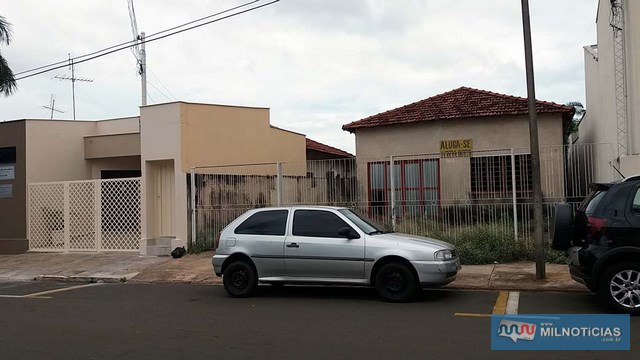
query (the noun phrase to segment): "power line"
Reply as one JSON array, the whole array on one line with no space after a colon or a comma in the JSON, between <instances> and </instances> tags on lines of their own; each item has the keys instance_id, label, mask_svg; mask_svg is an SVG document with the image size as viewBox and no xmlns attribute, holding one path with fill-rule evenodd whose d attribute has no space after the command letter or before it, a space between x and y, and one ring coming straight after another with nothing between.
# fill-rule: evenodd
<instances>
[{"instance_id":1,"label":"power line","mask_svg":"<svg viewBox=\"0 0 640 360\"><path fill-rule=\"evenodd\" d=\"M149 81L147 81L147 83L162 95L170 101L171 101L175 100L173 99L168 96Z\"/></svg>"},{"instance_id":2,"label":"power line","mask_svg":"<svg viewBox=\"0 0 640 360\"><path fill-rule=\"evenodd\" d=\"M184 27L184 26L232 11L262 0L255 0L226 10L221 12L204 17L151 35L143 41L137 39L129 41L100 50L87 54L73 58L74 63L78 64L130 48L133 46L162 39L171 36L190 30L217 22L262 8L280 1L281 0L273 0L267 3L244 10L209 21L166 34L162 36L157 36L169 31ZM21 80L55 70L66 67L69 60L66 60L42 66L32 69L16 73L16 75L37 71L37 72L19 77L16 77L16 80Z\"/></svg>"},{"instance_id":3,"label":"power line","mask_svg":"<svg viewBox=\"0 0 640 360\"><path fill-rule=\"evenodd\" d=\"M165 86L161 80L151 69L147 67L147 69L152 75L159 83L162 87L162 88L166 90L169 95L175 100L177 100L177 99L169 89Z\"/></svg>"},{"instance_id":4,"label":"power line","mask_svg":"<svg viewBox=\"0 0 640 360\"><path fill-rule=\"evenodd\" d=\"M231 8L225 10L208 16L203 18L182 24L182 25L158 32L149 36L150 38L171 30L182 27L201 20L211 17L223 14L254 3L261 0L254 0L235 7ZM132 40L115 45L87 54L83 55L73 58L74 62L78 63L78 59L91 56L126 45L131 44L132 46L139 45L139 40L137 39ZM68 60L61 61L31 69L14 73L15 76L39 70L49 67L67 63ZM54 68L49 70L55 70Z\"/></svg>"}]
</instances>

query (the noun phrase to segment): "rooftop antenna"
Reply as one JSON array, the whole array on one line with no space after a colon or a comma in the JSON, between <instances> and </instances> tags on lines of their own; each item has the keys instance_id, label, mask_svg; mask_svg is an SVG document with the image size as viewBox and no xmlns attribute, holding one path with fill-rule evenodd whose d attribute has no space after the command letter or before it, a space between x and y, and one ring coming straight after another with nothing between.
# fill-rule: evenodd
<instances>
[{"instance_id":1,"label":"rooftop antenna","mask_svg":"<svg viewBox=\"0 0 640 360\"><path fill-rule=\"evenodd\" d=\"M50 120L51 119L53 119L54 113L54 111L60 113L64 113L64 111L59 110L55 108L55 98L54 94L51 94L51 96L49 106L42 106L42 108L46 109L51 110Z\"/></svg>"},{"instance_id":2,"label":"rooftop antenna","mask_svg":"<svg viewBox=\"0 0 640 360\"><path fill-rule=\"evenodd\" d=\"M76 120L75 101L75 83L76 81L87 82L93 82L93 79L81 78L77 78L75 77L74 68L74 64L73 60L70 55L69 53L69 66L71 70L71 77L64 75L63 76L57 75L53 78L63 80L70 80L72 85L72 92L73 114L73 120Z\"/></svg>"},{"instance_id":3,"label":"rooftop antenna","mask_svg":"<svg viewBox=\"0 0 640 360\"><path fill-rule=\"evenodd\" d=\"M136 17L134 7L133 0L128 0L128 7L134 41L136 41L136 45L132 47L132 51L137 63L136 65L138 73L141 77L141 105L143 106L147 105L147 95L146 62L145 33L146 32L138 33Z\"/></svg>"}]
</instances>

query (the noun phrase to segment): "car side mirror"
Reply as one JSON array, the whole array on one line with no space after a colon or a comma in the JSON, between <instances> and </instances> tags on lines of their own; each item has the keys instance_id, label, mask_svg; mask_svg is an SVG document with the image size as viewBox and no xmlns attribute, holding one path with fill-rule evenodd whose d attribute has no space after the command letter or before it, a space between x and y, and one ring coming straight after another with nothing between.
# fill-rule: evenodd
<instances>
[{"instance_id":1,"label":"car side mirror","mask_svg":"<svg viewBox=\"0 0 640 360\"><path fill-rule=\"evenodd\" d=\"M352 228L347 227L343 227L338 230L338 235L342 237L344 237L350 240L352 239L356 239L360 238L360 235L356 232L351 229Z\"/></svg>"}]
</instances>

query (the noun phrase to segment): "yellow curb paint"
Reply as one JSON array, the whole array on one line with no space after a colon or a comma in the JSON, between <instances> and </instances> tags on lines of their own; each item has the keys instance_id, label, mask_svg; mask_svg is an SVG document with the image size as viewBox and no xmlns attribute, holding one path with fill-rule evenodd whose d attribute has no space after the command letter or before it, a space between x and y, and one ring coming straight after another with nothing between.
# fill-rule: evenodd
<instances>
[{"instance_id":1,"label":"yellow curb paint","mask_svg":"<svg viewBox=\"0 0 640 360\"><path fill-rule=\"evenodd\" d=\"M24 298L28 298L39 297L43 295L47 295L62 292L74 290L89 287L95 286L102 285L102 283L91 283L93 284L89 284L74 286L58 289L40 292L36 293L28 294L23 296Z\"/></svg>"},{"instance_id":2,"label":"yellow curb paint","mask_svg":"<svg viewBox=\"0 0 640 360\"><path fill-rule=\"evenodd\" d=\"M505 314L507 305L508 297L509 293L506 291L500 291L496 302L493 309L493 314Z\"/></svg>"},{"instance_id":3,"label":"yellow curb paint","mask_svg":"<svg viewBox=\"0 0 640 360\"><path fill-rule=\"evenodd\" d=\"M469 317L479 317L483 318L487 317L491 317L491 314L470 313L469 313L454 313L454 316Z\"/></svg>"}]
</instances>

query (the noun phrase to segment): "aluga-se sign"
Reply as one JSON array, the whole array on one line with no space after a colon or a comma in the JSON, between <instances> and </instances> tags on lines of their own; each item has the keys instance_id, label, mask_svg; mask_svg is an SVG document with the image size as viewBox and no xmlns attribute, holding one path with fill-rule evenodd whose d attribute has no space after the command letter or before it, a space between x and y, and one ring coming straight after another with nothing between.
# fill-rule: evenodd
<instances>
[{"instance_id":1,"label":"aluga-se sign","mask_svg":"<svg viewBox=\"0 0 640 360\"><path fill-rule=\"evenodd\" d=\"M440 153L442 157L470 157L473 149L473 143L472 139L458 139L454 140L440 140Z\"/></svg>"}]
</instances>

